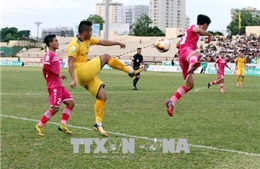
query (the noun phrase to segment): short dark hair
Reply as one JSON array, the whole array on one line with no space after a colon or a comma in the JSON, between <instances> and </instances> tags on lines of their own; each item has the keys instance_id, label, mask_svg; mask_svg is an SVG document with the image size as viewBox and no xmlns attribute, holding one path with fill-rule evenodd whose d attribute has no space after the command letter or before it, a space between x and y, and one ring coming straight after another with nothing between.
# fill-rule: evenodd
<instances>
[{"instance_id":1,"label":"short dark hair","mask_svg":"<svg viewBox=\"0 0 260 169\"><path fill-rule=\"evenodd\" d=\"M88 30L88 28L92 26L92 23L89 21L81 21L78 27L78 32L81 33L84 31Z\"/></svg>"},{"instance_id":2,"label":"short dark hair","mask_svg":"<svg viewBox=\"0 0 260 169\"><path fill-rule=\"evenodd\" d=\"M141 50L140 46L139 48L136 49L139 50L140 49Z\"/></svg>"},{"instance_id":3,"label":"short dark hair","mask_svg":"<svg viewBox=\"0 0 260 169\"><path fill-rule=\"evenodd\" d=\"M205 15L199 14L197 18L197 23L198 25L202 25L205 24L205 23L209 25L211 22L211 21L209 17Z\"/></svg>"},{"instance_id":4,"label":"short dark hair","mask_svg":"<svg viewBox=\"0 0 260 169\"><path fill-rule=\"evenodd\" d=\"M180 38L184 35L182 34L181 34L176 37L179 38Z\"/></svg>"},{"instance_id":5,"label":"short dark hair","mask_svg":"<svg viewBox=\"0 0 260 169\"><path fill-rule=\"evenodd\" d=\"M52 40L57 36L54 34L50 34L48 35L44 38L44 42L49 48L49 43L54 41Z\"/></svg>"}]
</instances>

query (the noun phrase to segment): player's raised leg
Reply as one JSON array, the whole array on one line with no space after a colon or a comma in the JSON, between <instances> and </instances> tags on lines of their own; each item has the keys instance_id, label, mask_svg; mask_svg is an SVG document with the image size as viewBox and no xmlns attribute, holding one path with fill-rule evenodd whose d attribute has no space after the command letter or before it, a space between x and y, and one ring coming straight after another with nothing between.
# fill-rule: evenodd
<instances>
[{"instance_id":1,"label":"player's raised leg","mask_svg":"<svg viewBox=\"0 0 260 169\"><path fill-rule=\"evenodd\" d=\"M220 83L219 80L216 80L208 83L208 87L209 89L211 85L219 84Z\"/></svg>"},{"instance_id":2,"label":"player's raised leg","mask_svg":"<svg viewBox=\"0 0 260 169\"><path fill-rule=\"evenodd\" d=\"M195 51L191 53L187 60L188 60L189 64L189 68L188 73L192 73L199 67L200 67L201 64L199 60L200 56L200 53L196 51Z\"/></svg>"},{"instance_id":3,"label":"player's raised leg","mask_svg":"<svg viewBox=\"0 0 260 169\"><path fill-rule=\"evenodd\" d=\"M208 87L209 89L211 85L219 84L219 81L217 80L213 81L208 83Z\"/></svg>"},{"instance_id":4,"label":"player's raised leg","mask_svg":"<svg viewBox=\"0 0 260 169\"><path fill-rule=\"evenodd\" d=\"M128 66L127 66L119 60L107 54L104 54L100 56L101 60L102 67L106 64L107 64L112 68L123 71L127 73L132 76L133 76L143 71L144 69L144 65L142 65L138 68L140 69L134 70L132 67Z\"/></svg>"}]
</instances>

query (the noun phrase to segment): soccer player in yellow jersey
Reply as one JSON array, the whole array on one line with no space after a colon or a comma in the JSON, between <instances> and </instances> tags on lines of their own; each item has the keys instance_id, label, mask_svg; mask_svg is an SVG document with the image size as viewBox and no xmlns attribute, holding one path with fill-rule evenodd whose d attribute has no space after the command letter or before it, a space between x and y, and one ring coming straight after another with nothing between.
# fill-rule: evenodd
<instances>
[{"instance_id":1,"label":"soccer player in yellow jersey","mask_svg":"<svg viewBox=\"0 0 260 169\"><path fill-rule=\"evenodd\" d=\"M99 131L100 134L104 136L108 136L104 130L102 125L102 121L104 113L105 102L107 98L104 88L104 83L99 79L97 75L101 70L104 65L107 64L112 68L117 69L129 74L132 78L135 75L139 73L144 70L144 65L140 65L139 69L135 70L131 67L127 66L117 59L110 56L111 55L105 54L101 55L94 58L87 62L90 45L94 45L111 46L118 45L122 48L125 48L125 44L118 42L111 41L105 40L100 40L92 37L92 23L88 21L81 21L78 28L78 35L72 39L68 46L68 63L70 75L72 80L70 86L75 89L77 83L79 84L91 93L97 99L95 105L95 117L96 122L94 126L95 130Z\"/></svg>"},{"instance_id":2,"label":"soccer player in yellow jersey","mask_svg":"<svg viewBox=\"0 0 260 169\"><path fill-rule=\"evenodd\" d=\"M236 62L236 66L237 76L238 74L237 79L237 87L242 87L242 86L244 79L244 74L246 63L246 59L244 58L244 54L242 50L239 53L238 59L237 57L235 64Z\"/></svg>"}]
</instances>

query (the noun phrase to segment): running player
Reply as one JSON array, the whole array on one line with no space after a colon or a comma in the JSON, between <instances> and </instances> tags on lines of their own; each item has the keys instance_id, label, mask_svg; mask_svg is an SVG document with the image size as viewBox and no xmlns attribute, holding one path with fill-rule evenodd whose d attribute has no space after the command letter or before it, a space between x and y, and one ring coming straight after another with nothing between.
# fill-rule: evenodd
<instances>
[{"instance_id":1,"label":"running player","mask_svg":"<svg viewBox=\"0 0 260 169\"><path fill-rule=\"evenodd\" d=\"M174 94L170 99L165 102L165 103L169 116L173 116L174 114L174 106L177 101L186 93L191 90L194 86L194 72L200 65L199 59L200 55L200 54L197 50L196 52L197 47L197 43L199 39L200 35L207 36L209 41L207 42L210 42L212 38L212 35L206 31L211 21L209 17L205 15L198 15L197 20L197 25L192 25L186 30L179 43L176 47L178 48L179 61L182 71L183 77L186 83L186 85L181 86Z\"/></svg>"},{"instance_id":2,"label":"running player","mask_svg":"<svg viewBox=\"0 0 260 169\"><path fill-rule=\"evenodd\" d=\"M141 65L144 65L143 58L143 56L141 54L141 48L137 48L137 53L133 56L132 61L132 68L133 66L134 70L138 70ZM134 79L133 82L133 86L132 90L138 90L136 86L138 81L140 78L140 73L139 73L137 74L136 74Z\"/></svg>"},{"instance_id":3,"label":"running player","mask_svg":"<svg viewBox=\"0 0 260 169\"><path fill-rule=\"evenodd\" d=\"M60 74L60 64L59 59L56 53L55 52L58 48L58 40L54 34L49 34L51 35L47 35L44 39L44 43L48 46L49 50L50 51L47 51L44 57L44 62L42 71L47 84L47 88L49 95L49 99L50 109L46 111L42 117L39 122L35 127L36 132L37 131L38 135L42 136L44 135L43 131L43 127L51 118L54 114L58 112L61 103L64 103L66 106L62 113L62 117L60 123L59 130L62 131L67 134L72 134L72 133L66 126L66 124L69 118L74 107L74 102L72 97L68 91L68 90L64 88L62 84L61 79L66 79L66 76L64 74Z\"/></svg>"},{"instance_id":4,"label":"running player","mask_svg":"<svg viewBox=\"0 0 260 169\"><path fill-rule=\"evenodd\" d=\"M118 42L111 41L105 40L100 40L92 37L92 23L88 21L81 21L78 28L78 35L72 39L68 46L68 55L69 59L68 60L69 70L71 78L71 87L75 88L77 83L79 84L91 93L97 99L95 105L95 113L96 119L95 117L96 122L94 125L94 129L99 131L100 134L104 136L108 136L104 130L102 125L102 121L104 113L105 102L107 98L104 88L104 83L99 79L97 75L101 70L104 65L107 64L112 68L120 70L128 74L132 77L137 74L144 70L144 66L143 65L138 68L140 69L135 70L131 67L126 66L122 62L115 58L107 54L104 54L96 57L89 61L88 60L89 46L94 45L111 46L118 45L122 48L125 48L125 44Z\"/></svg>"},{"instance_id":5,"label":"running player","mask_svg":"<svg viewBox=\"0 0 260 169\"><path fill-rule=\"evenodd\" d=\"M246 59L244 57L244 51L242 50L240 50L239 55L238 59L237 57L235 64L236 62L236 66L237 76L238 74L237 79L237 87L242 87L242 85L244 81L244 73L246 65Z\"/></svg>"},{"instance_id":6,"label":"running player","mask_svg":"<svg viewBox=\"0 0 260 169\"><path fill-rule=\"evenodd\" d=\"M216 68L218 79L209 83L208 84L208 88L210 88L210 86L216 84L220 84L220 89L221 93L225 94L224 87L224 71L225 67L229 68L231 70L229 66L227 64L227 60L225 58L226 49L225 48L221 48L219 55L221 57L217 59L214 65L215 69Z\"/></svg>"}]
</instances>

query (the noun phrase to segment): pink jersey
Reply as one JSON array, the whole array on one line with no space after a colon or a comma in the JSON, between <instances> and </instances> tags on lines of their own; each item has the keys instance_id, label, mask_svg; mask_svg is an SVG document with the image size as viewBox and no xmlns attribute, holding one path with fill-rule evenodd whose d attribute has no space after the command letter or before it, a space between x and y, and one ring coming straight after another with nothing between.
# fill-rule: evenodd
<instances>
[{"instance_id":1,"label":"pink jersey","mask_svg":"<svg viewBox=\"0 0 260 169\"><path fill-rule=\"evenodd\" d=\"M46 64L50 65L52 71L56 73L56 74L60 74L60 66L59 59L56 53L52 52L53 51L49 51L45 54L44 59L44 64ZM62 83L60 78L58 77L60 76L56 76L52 74L43 70L43 72L47 85L47 89L52 88L60 86L62 86Z\"/></svg>"},{"instance_id":2,"label":"pink jersey","mask_svg":"<svg viewBox=\"0 0 260 169\"><path fill-rule=\"evenodd\" d=\"M192 50L196 50L197 48L197 43L199 39L200 35L195 32L194 33L194 28L196 28L199 26L197 25L192 25L187 29L186 29L185 33L181 38L179 49L180 51L185 50L188 48Z\"/></svg>"},{"instance_id":3,"label":"pink jersey","mask_svg":"<svg viewBox=\"0 0 260 169\"><path fill-rule=\"evenodd\" d=\"M220 58L218 59L217 59L215 63L216 63L218 68L218 72L221 74L224 74L224 70L226 65L227 65L227 61L224 57L224 59Z\"/></svg>"}]
</instances>

